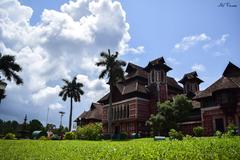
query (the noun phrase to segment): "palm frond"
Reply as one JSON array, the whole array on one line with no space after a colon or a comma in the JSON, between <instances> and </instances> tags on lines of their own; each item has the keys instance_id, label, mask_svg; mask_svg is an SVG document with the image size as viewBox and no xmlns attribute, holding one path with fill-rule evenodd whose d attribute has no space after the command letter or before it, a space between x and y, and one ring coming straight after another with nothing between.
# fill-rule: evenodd
<instances>
[{"instance_id":1,"label":"palm frond","mask_svg":"<svg viewBox=\"0 0 240 160\"><path fill-rule=\"evenodd\" d=\"M100 73L99 78L100 79L101 79L105 77L108 71L105 69Z\"/></svg>"},{"instance_id":2,"label":"palm frond","mask_svg":"<svg viewBox=\"0 0 240 160\"><path fill-rule=\"evenodd\" d=\"M17 85L22 84L23 84L23 82L22 78L19 77L21 76L19 76L15 73L11 71L10 72L10 73Z\"/></svg>"},{"instance_id":3,"label":"palm frond","mask_svg":"<svg viewBox=\"0 0 240 160\"><path fill-rule=\"evenodd\" d=\"M98 62L95 64L98 66L105 66L107 64L106 61L102 60Z\"/></svg>"}]
</instances>

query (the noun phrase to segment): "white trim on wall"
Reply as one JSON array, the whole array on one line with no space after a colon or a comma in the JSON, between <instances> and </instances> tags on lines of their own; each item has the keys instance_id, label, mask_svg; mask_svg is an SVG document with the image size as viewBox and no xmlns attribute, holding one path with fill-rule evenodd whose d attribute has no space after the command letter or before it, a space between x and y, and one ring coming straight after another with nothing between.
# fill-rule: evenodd
<instances>
[{"instance_id":1,"label":"white trim on wall","mask_svg":"<svg viewBox=\"0 0 240 160\"><path fill-rule=\"evenodd\" d=\"M215 106L213 107L201 108L201 111L208 111L218 109L220 109L220 106Z\"/></svg>"},{"instance_id":2,"label":"white trim on wall","mask_svg":"<svg viewBox=\"0 0 240 160\"><path fill-rule=\"evenodd\" d=\"M134 97L132 98L120 101L113 103L111 104L114 105L115 105L128 102L134 100L140 100L148 102L150 100L146 99L137 97ZM105 104L107 105L104 105L104 107L109 106L109 104Z\"/></svg>"}]
</instances>

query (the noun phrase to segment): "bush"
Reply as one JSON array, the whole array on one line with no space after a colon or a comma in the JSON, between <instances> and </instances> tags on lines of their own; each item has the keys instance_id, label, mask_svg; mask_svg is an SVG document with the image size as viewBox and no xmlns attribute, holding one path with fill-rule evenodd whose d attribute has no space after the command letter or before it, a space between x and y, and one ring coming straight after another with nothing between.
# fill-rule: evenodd
<instances>
[{"instance_id":1,"label":"bush","mask_svg":"<svg viewBox=\"0 0 240 160\"><path fill-rule=\"evenodd\" d=\"M187 134L187 135L184 137L188 140L192 139L192 136Z\"/></svg>"},{"instance_id":2,"label":"bush","mask_svg":"<svg viewBox=\"0 0 240 160\"><path fill-rule=\"evenodd\" d=\"M4 138L5 139L12 139L10 140L15 139L15 134L11 133L7 133Z\"/></svg>"},{"instance_id":3,"label":"bush","mask_svg":"<svg viewBox=\"0 0 240 160\"><path fill-rule=\"evenodd\" d=\"M124 132L120 133L120 139L128 139L128 133Z\"/></svg>"},{"instance_id":4,"label":"bush","mask_svg":"<svg viewBox=\"0 0 240 160\"><path fill-rule=\"evenodd\" d=\"M45 136L42 136L38 139L41 140L47 140L49 139Z\"/></svg>"},{"instance_id":5,"label":"bush","mask_svg":"<svg viewBox=\"0 0 240 160\"><path fill-rule=\"evenodd\" d=\"M214 135L218 137L219 138L221 138L223 134L222 133L222 132L217 130Z\"/></svg>"},{"instance_id":6,"label":"bush","mask_svg":"<svg viewBox=\"0 0 240 160\"><path fill-rule=\"evenodd\" d=\"M87 125L86 125L82 127L78 127L76 133L76 135L77 139L92 140L99 140L101 139L102 129L102 124L100 123L92 123Z\"/></svg>"},{"instance_id":7,"label":"bush","mask_svg":"<svg viewBox=\"0 0 240 160\"><path fill-rule=\"evenodd\" d=\"M198 137L202 137L204 132L204 131L203 127L199 126L198 127L194 127L193 130L195 136Z\"/></svg>"},{"instance_id":8,"label":"bush","mask_svg":"<svg viewBox=\"0 0 240 160\"><path fill-rule=\"evenodd\" d=\"M229 124L227 127L227 133L229 136L233 136L237 135L237 128L238 130L237 126L236 126L233 124Z\"/></svg>"},{"instance_id":9,"label":"bush","mask_svg":"<svg viewBox=\"0 0 240 160\"><path fill-rule=\"evenodd\" d=\"M60 140L62 138L56 134L53 134L50 139L53 140Z\"/></svg>"},{"instance_id":10,"label":"bush","mask_svg":"<svg viewBox=\"0 0 240 160\"><path fill-rule=\"evenodd\" d=\"M182 140L183 139L183 135L182 132L179 132L174 129L171 129L169 132L169 139L172 140Z\"/></svg>"},{"instance_id":11,"label":"bush","mask_svg":"<svg viewBox=\"0 0 240 160\"><path fill-rule=\"evenodd\" d=\"M73 132L66 132L64 136L64 139L67 140L71 140L75 139L75 133Z\"/></svg>"}]
</instances>

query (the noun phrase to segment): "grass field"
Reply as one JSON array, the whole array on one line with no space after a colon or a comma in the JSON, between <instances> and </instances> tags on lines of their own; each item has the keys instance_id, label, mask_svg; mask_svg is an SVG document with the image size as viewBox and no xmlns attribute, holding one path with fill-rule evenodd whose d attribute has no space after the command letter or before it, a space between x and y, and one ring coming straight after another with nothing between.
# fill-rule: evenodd
<instances>
[{"instance_id":1,"label":"grass field","mask_svg":"<svg viewBox=\"0 0 240 160\"><path fill-rule=\"evenodd\" d=\"M172 141L168 140L156 142L149 138L126 141L85 141L75 140L71 141L67 140L59 141L41 140L0 140L0 159L7 160L14 160L49 159L54 159L58 160L63 159L65 160L70 159L77 159L112 160L133 159L137 160L146 159L184 159L188 160L207 159L223 159L240 160L240 137L235 137L233 138L193 138L189 140L177 141Z\"/></svg>"}]
</instances>

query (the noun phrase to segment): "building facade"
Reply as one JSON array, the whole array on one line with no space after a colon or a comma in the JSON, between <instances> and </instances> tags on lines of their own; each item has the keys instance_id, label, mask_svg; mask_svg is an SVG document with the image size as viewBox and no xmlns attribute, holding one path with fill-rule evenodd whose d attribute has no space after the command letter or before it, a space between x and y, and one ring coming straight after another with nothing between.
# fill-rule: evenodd
<instances>
[{"instance_id":1,"label":"building facade","mask_svg":"<svg viewBox=\"0 0 240 160\"><path fill-rule=\"evenodd\" d=\"M214 134L216 130L225 131L228 124L232 123L240 127L240 69L232 63L229 63L224 72L221 78L203 91L199 91L199 86L203 81L198 76L196 72L192 72L185 74L181 80L177 82L174 78L168 76L167 74L171 69L165 62L163 57L150 61L146 67L141 67L131 63L129 63L126 69L125 80L117 83L117 85L113 87L112 100L112 110L110 111L112 119L112 133L119 133L124 132L129 134L134 133L139 133L143 135L149 135L150 131L145 122L150 118L151 114L155 114L157 111L157 102L163 102L167 100L172 100L173 97L179 94L185 94L190 99L192 99L192 109L190 115L186 117L182 122L179 122L180 129L185 134L193 134L193 128L197 126L204 126L205 135L209 136ZM108 133L108 122L109 96L109 92L98 101L101 110L98 110L98 114L91 114L96 108L93 103L89 111L81 114L76 121L78 125L82 125L93 122L103 122L103 133ZM181 87L178 82L182 84Z\"/></svg>"},{"instance_id":2,"label":"building facade","mask_svg":"<svg viewBox=\"0 0 240 160\"><path fill-rule=\"evenodd\" d=\"M119 83L114 87L113 91L112 108L111 112L113 116L112 117L112 125L113 133L118 133L122 132L131 133L140 133L143 135L149 135L149 128L145 125L151 114L155 114L157 111L157 102L163 102L173 97L178 94L183 94L184 92L183 88L179 85L175 79L167 75L168 71L172 70L165 62L163 57L161 57L148 63L147 67L141 67L131 63L129 63L126 69L126 73L125 80ZM98 102L103 105L103 116L102 120L103 126L103 132L108 133L108 118L107 112L109 104L108 103L109 93L102 98Z\"/></svg>"},{"instance_id":3,"label":"building facade","mask_svg":"<svg viewBox=\"0 0 240 160\"><path fill-rule=\"evenodd\" d=\"M206 89L198 93L193 99L199 101L201 104L201 114L202 124L204 128L205 135L213 135L216 130L222 131L226 131L227 126L230 124L234 124L240 128L240 68L230 62L227 66L223 73L221 78L220 78Z\"/></svg>"}]
</instances>

